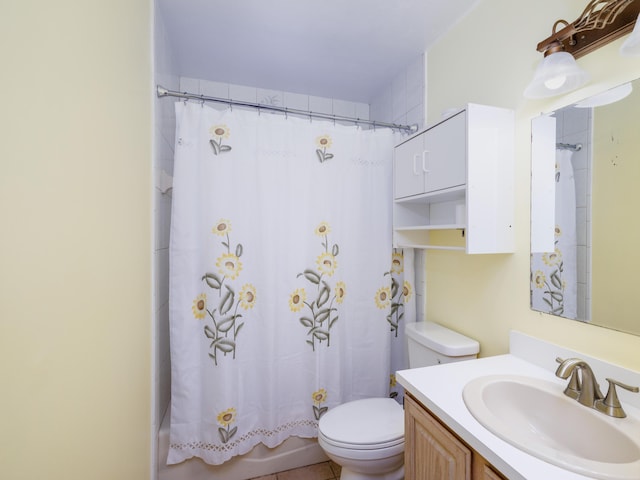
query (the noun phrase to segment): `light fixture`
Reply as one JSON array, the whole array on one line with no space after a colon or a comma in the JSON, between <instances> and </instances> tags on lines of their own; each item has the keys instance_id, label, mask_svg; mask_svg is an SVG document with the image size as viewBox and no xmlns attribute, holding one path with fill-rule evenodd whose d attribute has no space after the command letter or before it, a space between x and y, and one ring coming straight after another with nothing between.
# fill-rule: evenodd
<instances>
[{"instance_id":1,"label":"light fixture","mask_svg":"<svg viewBox=\"0 0 640 480\"><path fill-rule=\"evenodd\" d=\"M547 50L543 59L538 66L535 72L534 77L530 84L525 88L524 96L531 99L548 97L558 95L569 92L578 88L586 83L589 79L589 75L584 70L580 68L572 55L562 50L561 44L556 44Z\"/></svg>"},{"instance_id":2,"label":"light fixture","mask_svg":"<svg viewBox=\"0 0 640 480\"><path fill-rule=\"evenodd\" d=\"M537 45L537 50L544 53L544 58L536 70L534 78L523 93L526 98L543 98L567 93L578 88L586 83L589 77L577 64L575 60L628 33L633 29L640 12L640 0L591 0L578 19L571 23L564 20L556 21L552 29L552 35ZM634 52L640 56L640 26L625 43L633 41L633 46L625 47L625 55ZM556 31L559 25L563 26L562 30Z\"/></svg>"},{"instance_id":3,"label":"light fixture","mask_svg":"<svg viewBox=\"0 0 640 480\"><path fill-rule=\"evenodd\" d=\"M631 34L625 41L622 45L620 49L620 54L624 56L640 56L640 22L637 20L640 19L640 14L636 21L635 26Z\"/></svg>"}]
</instances>

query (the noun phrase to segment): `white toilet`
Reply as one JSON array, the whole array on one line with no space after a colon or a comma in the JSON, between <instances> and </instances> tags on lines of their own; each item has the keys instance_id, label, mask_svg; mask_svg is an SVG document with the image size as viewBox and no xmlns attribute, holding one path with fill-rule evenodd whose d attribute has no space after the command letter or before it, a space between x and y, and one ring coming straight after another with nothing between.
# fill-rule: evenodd
<instances>
[{"instance_id":1,"label":"white toilet","mask_svg":"<svg viewBox=\"0 0 640 480\"><path fill-rule=\"evenodd\" d=\"M402 406L390 398L369 398L346 403L329 410L319 421L318 442L330 459L342 466L341 480L402 480L404 476L404 414ZM479 350L478 342L432 322L417 322L406 325L405 331L408 342L409 366L415 368L476 358Z\"/></svg>"}]
</instances>

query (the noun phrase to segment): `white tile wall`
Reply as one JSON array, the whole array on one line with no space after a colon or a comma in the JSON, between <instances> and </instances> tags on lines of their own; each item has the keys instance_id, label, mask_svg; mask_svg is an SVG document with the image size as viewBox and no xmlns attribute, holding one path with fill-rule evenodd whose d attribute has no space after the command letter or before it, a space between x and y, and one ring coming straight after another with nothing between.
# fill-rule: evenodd
<instances>
[{"instance_id":1,"label":"white tile wall","mask_svg":"<svg viewBox=\"0 0 640 480\"><path fill-rule=\"evenodd\" d=\"M284 105L288 108L300 110L309 110L309 96L301 94L285 92L284 95Z\"/></svg>"},{"instance_id":2,"label":"white tile wall","mask_svg":"<svg viewBox=\"0 0 640 480\"><path fill-rule=\"evenodd\" d=\"M377 94L372 100L370 104L370 114L371 118L383 122L393 122L392 105L392 92L390 85L382 91Z\"/></svg>"},{"instance_id":3,"label":"white tile wall","mask_svg":"<svg viewBox=\"0 0 640 480\"><path fill-rule=\"evenodd\" d=\"M370 102L370 117L376 120L407 125L417 124L420 129L424 127L425 119L425 68L424 55L420 55L403 70L396 75L390 84L384 87Z\"/></svg>"},{"instance_id":4,"label":"white tile wall","mask_svg":"<svg viewBox=\"0 0 640 480\"><path fill-rule=\"evenodd\" d=\"M272 106L280 107L284 106L284 92L275 90L263 89L258 88L256 92L257 103Z\"/></svg>"},{"instance_id":5,"label":"white tile wall","mask_svg":"<svg viewBox=\"0 0 640 480\"><path fill-rule=\"evenodd\" d=\"M332 115L346 116L364 119L370 119L368 104L288 92L257 88L240 85L222 83L185 77L180 77L179 91L215 97L288 108ZM209 103L214 108L228 108L225 104Z\"/></svg>"},{"instance_id":6,"label":"white tile wall","mask_svg":"<svg viewBox=\"0 0 640 480\"><path fill-rule=\"evenodd\" d=\"M426 295L426 277L425 258L426 260L425 250L416 248L414 256L415 279L416 305L416 321L420 321L426 319L426 304L427 300Z\"/></svg>"},{"instance_id":7,"label":"white tile wall","mask_svg":"<svg viewBox=\"0 0 640 480\"><path fill-rule=\"evenodd\" d=\"M372 119L406 125L418 125L418 129L422 129L425 125L425 66L424 55L420 55L403 70L396 75L391 83L383 88L370 102L370 114ZM415 281L416 303L416 322L425 319L426 303L425 251L416 249L414 259L416 277Z\"/></svg>"},{"instance_id":8,"label":"white tile wall","mask_svg":"<svg viewBox=\"0 0 640 480\"><path fill-rule=\"evenodd\" d=\"M258 89L256 88L239 85L229 84L229 98L239 101L251 102L252 103L257 103L258 95ZM209 82L206 81L200 81L201 88ZM202 91L198 92L202 94Z\"/></svg>"},{"instance_id":9,"label":"white tile wall","mask_svg":"<svg viewBox=\"0 0 640 480\"><path fill-rule=\"evenodd\" d=\"M333 100L332 105L332 113L335 115L356 118L356 103L342 100Z\"/></svg>"},{"instance_id":10,"label":"white tile wall","mask_svg":"<svg viewBox=\"0 0 640 480\"><path fill-rule=\"evenodd\" d=\"M200 89L200 94L207 96L222 98L229 98L230 92L230 85L228 84L210 81L211 82L203 82L201 86L199 82L195 86ZM185 91L192 91L187 88L189 86L185 84ZM192 90L195 92L196 90Z\"/></svg>"},{"instance_id":11,"label":"white tile wall","mask_svg":"<svg viewBox=\"0 0 640 480\"><path fill-rule=\"evenodd\" d=\"M152 479L157 478L157 435L163 417L170 400L169 312L169 239L171 204L171 193L162 194L156 187L153 200L154 210L154 320L152 329L153 341L153 359L154 389L152 399L152 462L151 467ZM175 124L174 103L166 99L156 97L154 104L154 153L153 166L156 182L163 170L170 176L173 172L173 153ZM179 79L162 19L160 15L156 15L154 33L155 52L154 63L154 83L176 91L179 87Z\"/></svg>"},{"instance_id":12,"label":"white tile wall","mask_svg":"<svg viewBox=\"0 0 640 480\"><path fill-rule=\"evenodd\" d=\"M394 123L405 123L406 114L408 110L407 105L407 82L406 80L407 74L406 70L399 73L394 79L392 83L392 118Z\"/></svg>"}]
</instances>

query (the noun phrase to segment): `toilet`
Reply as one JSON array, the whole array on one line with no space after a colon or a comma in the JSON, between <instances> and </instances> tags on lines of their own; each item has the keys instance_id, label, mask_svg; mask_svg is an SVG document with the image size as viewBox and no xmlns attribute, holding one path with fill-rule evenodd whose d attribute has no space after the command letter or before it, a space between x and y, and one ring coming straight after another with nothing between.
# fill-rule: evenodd
<instances>
[{"instance_id":1,"label":"toilet","mask_svg":"<svg viewBox=\"0 0 640 480\"><path fill-rule=\"evenodd\" d=\"M402 406L390 398L369 398L348 402L329 410L319 419L318 441L328 457L342 467L341 480L402 480L404 476L404 414ZM405 329L408 345L409 367L416 368L477 358L479 342L432 322L407 323Z\"/></svg>"}]
</instances>

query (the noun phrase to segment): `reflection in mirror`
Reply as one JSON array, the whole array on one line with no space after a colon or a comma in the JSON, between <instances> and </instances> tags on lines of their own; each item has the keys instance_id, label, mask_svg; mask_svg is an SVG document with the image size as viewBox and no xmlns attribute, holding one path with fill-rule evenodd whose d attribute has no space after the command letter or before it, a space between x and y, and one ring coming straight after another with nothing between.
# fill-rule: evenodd
<instances>
[{"instance_id":1,"label":"reflection in mirror","mask_svg":"<svg viewBox=\"0 0 640 480\"><path fill-rule=\"evenodd\" d=\"M637 185L640 178L640 135L637 118L640 114L640 79L633 82L532 120L531 251L531 309L640 335L640 322L634 305L636 276L640 268L640 226L635 211Z\"/></svg>"}]
</instances>

